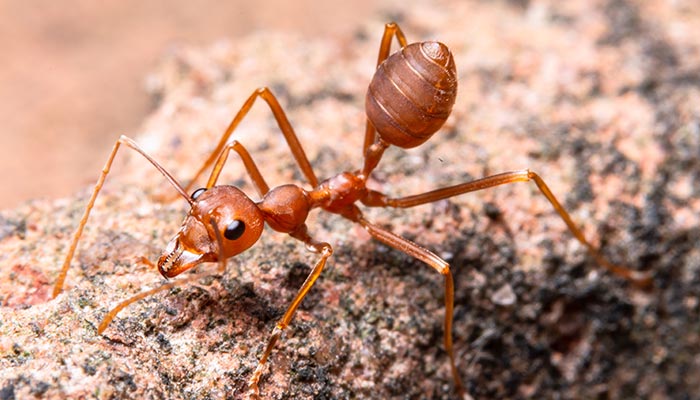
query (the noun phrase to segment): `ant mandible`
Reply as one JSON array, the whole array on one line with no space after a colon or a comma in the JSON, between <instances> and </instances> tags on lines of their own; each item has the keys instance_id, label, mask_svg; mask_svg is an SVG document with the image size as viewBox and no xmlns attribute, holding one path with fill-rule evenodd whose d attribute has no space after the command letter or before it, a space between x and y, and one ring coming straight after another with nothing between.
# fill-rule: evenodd
<instances>
[{"instance_id":1,"label":"ant mandible","mask_svg":"<svg viewBox=\"0 0 700 400\"><path fill-rule=\"evenodd\" d=\"M249 382L249 395L259 397L258 384L268 358L283 332L289 325L299 305L319 277L333 251L331 244L313 239L305 223L310 210L317 208L339 215L362 226L372 237L427 264L444 277L445 316L444 321L444 346L448 355L456 391L464 393L455 362L452 339L454 286L449 264L434 253L365 219L357 203L370 207L407 208L509 183L533 181L565 223L576 239L583 244L597 263L612 273L643 287L651 283L650 276L608 262L583 235L539 175L528 169L506 172L412 196L392 198L365 185L387 147L413 148L427 141L443 124L448 117L455 101L457 89L456 69L452 54L444 44L432 41L409 44L397 23L387 23L381 41L376 71L369 85L366 97L367 120L363 150L364 162L361 169L342 173L319 182L297 137L277 99L266 87L258 89L250 96L233 119L214 150L187 186L183 187L157 162L128 137L122 135L116 142L102 171L71 243L53 292L55 298L61 291L74 253L95 201L119 148L123 145L141 154L163 175L191 207L179 231L167 245L157 264L159 272L166 278L171 278L204 262L218 262L220 271L225 270L226 260L250 248L262 236L263 223L304 243L308 249L320 254L320 258L282 317L277 323ZM245 147L236 140L227 141L258 98L262 98L269 106L299 167L312 188L308 190L292 183L270 189ZM232 149L239 155L261 198L256 203L235 186L215 184ZM119 304L105 316L98 329L100 335L120 310L132 303L155 293L201 277L201 272L183 280L171 282L139 294ZM200 175L214 163L206 186L187 194ZM389 56L393 36L402 48Z\"/></svg>"}]
</instances>

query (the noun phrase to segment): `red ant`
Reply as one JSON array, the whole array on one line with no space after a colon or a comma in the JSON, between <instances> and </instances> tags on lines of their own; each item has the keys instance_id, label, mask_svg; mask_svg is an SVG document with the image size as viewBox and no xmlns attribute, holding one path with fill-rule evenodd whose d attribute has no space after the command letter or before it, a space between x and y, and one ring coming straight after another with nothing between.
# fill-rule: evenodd
<instances>
[{"instance_id":1,"label":"red ant","mask_svg":"<svg viewBox=\"0 0 700 400\"><path fill-rule=\"evenodd\" d=\"M370 207L407 208L509 183L533 181L558 213L576 239L584 245L596 262L612 273L643 287L651 283L650 276L607 262L583 235L540 177L528 169L512 171L407 197L392 198L365 185L387 147L413 148L427 141L443 124L448 117L455 101L457 89L456 69L452 54L444 44L432 41L408 44L399 26L391 22L385 26L378 57L377 68L366 95L367 122L363 149L364 163L361 169L342 173L319 182L297 137L278 101L268 88L260 88L249 97L230 124L216 147L189 184L184 188L161 166L128 137L122 136L116 142L98 180L72 241L53 292L54 298L61 292L69 266L93 205L119 148L124 145L141 154L159 171L191 206L179 231L169 243L158 260L158 269L164 277L171 278L204 262L218 262L220 271L225 271L226 260L250 248L261 236L265 224L304 243L308 249L320 254L320 258L282 317L276 325L249 383L249 394L257 398L259 381L268 358L283 332L290 324L297 308L320 275L333 251L330 244L315 239L309 234L305 222L310 211L317 208L340 215L362 226L372 237L425 263L445 278L444 346L449 358L456 391L464 394L455 361L452 339L454 284L448 263L432 252L365 219L357 203ZM269 106L301 171L312 188L308 190L292 183L270 189L247 150L237 141L228 142L230 136L258 98L262 98ZM231 150L239 155L262 200L255 202L235 186L215 184ZM197 273L188 279L169 283L139 294L121 303L107 314L97 330L100 335L120 310L132 303L152 294L200 277ZM187 194L193 183L213 162L214 166L205 187ZM395 54L389 55L393 36L402 47Z\"/></svg>"}]
</instances>

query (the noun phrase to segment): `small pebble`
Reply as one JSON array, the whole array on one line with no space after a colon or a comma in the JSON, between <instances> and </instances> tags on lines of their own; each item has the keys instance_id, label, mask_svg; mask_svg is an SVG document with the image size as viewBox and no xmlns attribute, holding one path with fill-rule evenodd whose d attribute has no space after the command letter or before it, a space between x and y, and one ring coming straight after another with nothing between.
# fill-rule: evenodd
<instances>
[{"instance_id":1,"label":"small pebble","mask_svg":"<svg viewBox=\"0 0 700 400\"><path fill-rule=\"evenodd\" d=\"M499 289L491 295L491 300L494 304L502 306L508 306L513 305L516 301L516 296L512 288L509 284L506 284Z\"/></svg>"}]
</instances>

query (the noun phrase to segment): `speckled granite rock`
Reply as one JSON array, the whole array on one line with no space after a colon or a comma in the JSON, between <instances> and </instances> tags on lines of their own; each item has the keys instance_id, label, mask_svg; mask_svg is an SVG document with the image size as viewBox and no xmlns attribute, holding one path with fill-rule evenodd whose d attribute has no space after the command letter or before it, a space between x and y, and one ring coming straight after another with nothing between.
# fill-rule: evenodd
<instances>
[{"instance_id":1,"label":"speckled granite rock","mask_svg":"<svg viewBox=\"0 0 700 400\"><path fill-rule=\"evenodd\" d=\"M268 85L279 97L320 177L360 165L364 91L371 76L383 22L397 18L410 40L436 38L448 44L454 53L461 85L454 113L444 130L418 150L389 150L375 175L375 187L400 196L501 171L529 167L541 174L595 243L600 243L610 260L655 273L655 289L645 293L597 268L533 185L512 185L408 210L371 210L368 215L379 223L434 250L451 262L456 282L455 346L463 381L473 398L691 398L700 396L700 326L698 296L700 289L700 162L700 9L693 1L592 1L441 2L439 6L419 1L368 21L351 43L263 34L202 48L173 49L149 83L159 106L138 133L130 133L178 178L187 181L212 148L229 119L256 86ZM280 317L316 259L294 240L269 231L255 247L230 262L228 273L148 298L124 310L101 337L95 329L107 311L120 300L161 282L157 272L139 261L141 255L154 261L184 216L186 204L156 200L172 190L142 159L124 153L95 208L62 294L51 301L50 290L89 193L89 187L71 199L35 201L0 213L0 398L240 398L276 319ZM310 231L336 248L330 265L301 307L261 383L268 398L454 398L447 359L442 347L442 278L420 263L370 240L362 230L336 217L313 213ZM273 185L301 179L267 109L258 105L237 132ZM241 167L232 161L221 178L254 193Z\"/></svg>"}]
</instances>

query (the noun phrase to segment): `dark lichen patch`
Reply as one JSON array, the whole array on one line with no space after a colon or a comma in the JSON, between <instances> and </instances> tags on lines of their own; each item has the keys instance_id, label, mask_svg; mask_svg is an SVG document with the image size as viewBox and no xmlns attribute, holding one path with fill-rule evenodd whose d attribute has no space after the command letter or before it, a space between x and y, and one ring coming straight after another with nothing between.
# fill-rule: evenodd
<instances>
[{"instance_id":1,"label":"dark lichen patch","mask_svg":"<svg viewBox=\"0 0 700 400\"><path fill-rule=\"evenodd\" d=\"M15 398L15 385L11 383L6 384L8 385L3 386L0 390L0 399L5 400L14 400Z\"/></svg>"},{"instance_id":2,"label":"dark lichen patch","mask_svg":"<svg viewBox=\"0 0 700 400\"><path fill-rule=\"evenodd\" d=\"M20 238L24 238L26 234L27 227L26 220L20 219L10 219L4 216L5 215L0 215L0 241L8 237L15 235Z\"/></svg>"},{"instance_id":3,"label":"dark lichen patch","mask_svg":"<svg viewBox=\"0 0 700 400\"><path fill-rule=\"evenodd\" d=\"M635 40L645 33L643 18L640 14L639 7L632 2L625 0L610 0L605 3L603 12L607 20L607 24L608 30L604 36L598 40L600 44L613 45L620 45L623 40Z\"/></svg>"}]
</instances>

